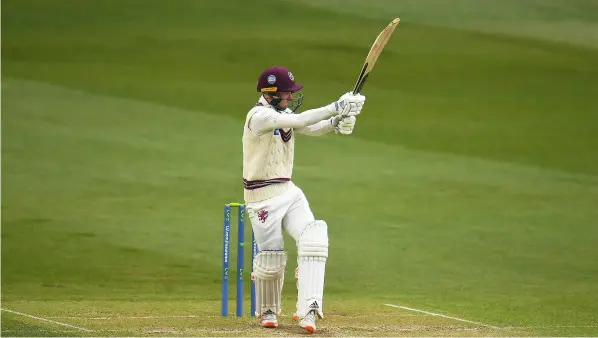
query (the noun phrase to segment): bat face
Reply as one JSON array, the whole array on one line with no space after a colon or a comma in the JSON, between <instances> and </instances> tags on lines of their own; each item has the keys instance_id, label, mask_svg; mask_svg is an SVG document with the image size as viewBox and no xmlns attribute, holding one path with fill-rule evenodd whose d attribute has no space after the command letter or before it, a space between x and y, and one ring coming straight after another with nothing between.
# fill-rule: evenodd
<instances>
[{"instance_id":1,"label":"bat face","mask_svg":"<svg viewBox=\"0 0 598 338\"><path fill-rule=\"evenodd\" d=\"M353 93L356 94L360 92L369 74L373 68L378 58L396 27L400 21L400 18L395 18L378 36L374 42L367 56L356 84Z\"/></svg>"}]
</instances>

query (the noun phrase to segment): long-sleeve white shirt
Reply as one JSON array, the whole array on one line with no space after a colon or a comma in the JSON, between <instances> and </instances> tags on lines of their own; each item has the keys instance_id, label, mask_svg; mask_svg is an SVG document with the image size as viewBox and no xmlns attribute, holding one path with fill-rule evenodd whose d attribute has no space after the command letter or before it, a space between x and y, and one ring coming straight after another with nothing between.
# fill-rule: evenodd
<instances>
[{"instance_id":1,"label":"long-sleeve white shirt","mask_svg":"<svg viewBox=\"0 0 598 338\"><path fill-rule=\"evenodd\" d=\"M243 137L243 168L244 196L247 203L264 200L278 195L284 192L289 188L293 170L295 132L313 136L322 135L334 130L330 119L332 114L327 108L316 108L296 115L289 110L279 112L272 108L262 96L260 104L249 111L246 118Z\"/></svg>"},{"instance_id":2,"label":"long-sleeve white shirt","mask_svg":"<svg viewBox=\"0 0 598 338\"><path fill-rule=\"evenodd\" d=\"M273 109L261 109L254 113L249 123L249 129L258 134L281 128L288 128L293 129L299 133L311 136L318 136L326 134L334 130L331 119L332 114L327 108L323 107L309 110L299 114L294 114L290 109L280 112ZM267 107L267 102L262 96L258 102Z\"/></svg>"}]
</instances>

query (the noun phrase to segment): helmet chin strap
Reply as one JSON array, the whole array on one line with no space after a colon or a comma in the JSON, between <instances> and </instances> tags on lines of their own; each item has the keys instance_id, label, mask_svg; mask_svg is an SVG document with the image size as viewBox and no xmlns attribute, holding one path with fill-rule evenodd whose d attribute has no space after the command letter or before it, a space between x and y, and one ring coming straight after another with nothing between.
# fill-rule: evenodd
<instances>
[{"instance_id":1,"label":"helmet chin strap","mask_svg":"<svg viewBox=\"0 0 598 338\"><path fill-rule=\"evenodd\" d=\"M272 95L270 99L270 100L269 104L276 108L277 110L281 111L286 110L278 105L282 102L282 99L278 96Z\"/></svg>"},{"instance_id":2,"label":"helmet chin strap","mask_svg":"<svg viewBox=\"0 0 598 338\"><path fill-rule=\"evenodd\" d=\"M269 104L276 109L276 110L281 112L287 110L285 109L289 109L293 112L296 112L298 108L302 105L303 99L303 94L301 93L300 92L297 98L289 99L285 99L288 103L287 108L284 108L280 107L280 103L284 100L280 98L280 96L273 95L269 95Z\"/></svg>"}]
</instances>

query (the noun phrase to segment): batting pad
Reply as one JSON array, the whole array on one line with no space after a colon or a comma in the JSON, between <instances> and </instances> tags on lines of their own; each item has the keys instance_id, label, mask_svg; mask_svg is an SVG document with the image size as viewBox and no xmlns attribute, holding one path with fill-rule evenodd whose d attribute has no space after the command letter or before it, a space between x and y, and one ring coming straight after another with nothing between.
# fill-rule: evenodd
<instances>
[{"instance_id":1,"label":"batting pad","mask_svg":"<svg viewBox=\"0 0 598 338\"><path fill-rule=\"evenodd\" d=\"M255 281L256 291L256 316L261 316L269 312L276 314L280 314L281 308L281 296L284 279L284 274L286 265L287 255L285 251L260 251L254 259L252 276Z\"/></svg>"},{"instance_id":2,"label":"batting pad","mask_svg":"<svg viewBox=\"0 0 598 338\"><path fill-rule=\"evenodd\" d=\"M298 245L299 276L298 281L298 294L297 313L300 318L304 317L310 310L315 310L319 317L323 319L323 294L325 271L325 266L328 255L328 245L327 224L323 221L319 220L313 222L308 225L301 235Z\"/></svg>"}]
</instances>

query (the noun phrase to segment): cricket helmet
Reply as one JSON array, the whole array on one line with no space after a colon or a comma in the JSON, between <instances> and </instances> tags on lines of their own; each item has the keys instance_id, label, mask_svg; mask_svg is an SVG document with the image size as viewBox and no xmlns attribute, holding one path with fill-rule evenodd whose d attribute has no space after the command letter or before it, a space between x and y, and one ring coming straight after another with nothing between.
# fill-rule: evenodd
<instances>
[{"instance_id":1,"label":"cricket helmet","mask_svg":"<svg viewBox=\"0 0 598 338\"><path fill-rule=\"evenodd\" d=\"M304 87L300 84L296 83L293 75L287 68L279 66L272 66L264 70L260 75L257 84L257 91L263 93L292 92L298 91Z\"/></svg>"},{"instance_id":2,"label":"cricket helmet","mask_svg":"<svg viewBox=\"0 0 598 338\"><path fill-rule=\"evenodd\" d=\"M281 66L272 66L265 69L260 75L257 82L257 91L263 94L269 95L273 97L270 103L272 106L277 107L281 100L278 93L283 92L297 92L304 87L300 84L295 82L294 74L286 68ZM293 111L299 108L303 100L303 94L299 93L298 97L291 100L290 99L288 107Z\"/></svg>"}]
</instances>

